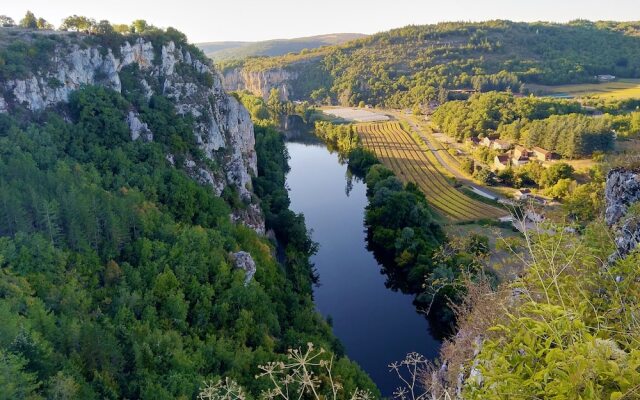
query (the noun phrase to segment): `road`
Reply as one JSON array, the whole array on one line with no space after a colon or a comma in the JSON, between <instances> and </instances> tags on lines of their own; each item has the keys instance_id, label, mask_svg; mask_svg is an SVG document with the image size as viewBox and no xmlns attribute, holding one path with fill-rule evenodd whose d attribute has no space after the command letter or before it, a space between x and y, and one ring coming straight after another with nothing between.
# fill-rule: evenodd
<instances>
[{"instance_id":1,"label":"road","mask_svg":"<svg viewBox=\"0 0 640 400\"><path fill-rule=\"evenodd\" d=\"M392 114L397 118L408 123L420 137L435 156L441 165L456 178L460 182L471 187L475 191L482 193L487 197L499 200L506 200L505 197L486 188L476 184L456 168L452 167L448 162L446 162L440 153L441 150L446 151L444 148L438 149L430 139L425 135L420 127L413 121L410 118L403 116L399 113L393 112Z\"/></svg>"}]
</instances>

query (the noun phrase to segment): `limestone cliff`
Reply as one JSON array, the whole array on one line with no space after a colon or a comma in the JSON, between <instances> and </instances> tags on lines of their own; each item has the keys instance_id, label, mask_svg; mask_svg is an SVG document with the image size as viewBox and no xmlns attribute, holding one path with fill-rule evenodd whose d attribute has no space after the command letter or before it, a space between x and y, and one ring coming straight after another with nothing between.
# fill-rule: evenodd
<instances>
[{"instance_id":1,"label":"limestone cliff","mask_svg":"<svg viewBox=\"0 0 640 400\"><path fill-rule=\"evenodd\" d=\"M640 171L627 170L620 168L616 168L609 172L607 178L605 192L606 210L605 219L607 224L612 228L617 249L617 253L611 256L610 262L618 258L624 257L637 248L640 243L640 215L628 212L634 204L640 203Z\"/></svg>"},{"instance_id":2,"label":"limestone cliff","mask_svg":"<svg viewBox=\"0 0 640 400\"><path fill-rule=\"evenodd\" d=\"M205 163L187 160L188 165L182 166L195 179L212 187L219 196L228 184L236 187L241 197L249 206L244 210L235 213L234 217L259 231L264 232L264 221L256 204L252 204L251 176L257 174L257 161L253 126L248 112L236 99L225 92L220 78L202 55L196 54L187 46L181 46L171 41L155 44L142 38L124 37L122 44L116 47L98 44L81 35L67 35L59 33L60 38L56 39L54 49L50 51L46 68L33 68L14 77L0 78L0 112L9 113L18 108L26 108L34 113L67 101L71 93L84 85L101 85L119 92L123 91L122 74L129 67L135 67L140 72L135 76L148 101L155 94L165 96L172 101L178 114L193 116L195 137L202 152L220 168L212 168ZM153 140L153 133L133 108L127 118L133 140ZM173 164L174 156L169 154L166 159ZM35 37L35 33L25 38Z\"/></svg>"},{"instance_id":3,"label":"limestone cliff","mask_svg":"<svg viewBox=\"0 0 640 400\"><path fill-rule=\"evenodd\" d=\"M223 84L226 90L233 91L241 91L246 90L257 96L260 96L267 100L272 89L277 89L280 95L281 100L290 100L293 96L292 86L291 82L298 78L298 73L282 68L276 68L264 70L249 70L237 67L226 71L222 74Z\"/></svg>"}]
</instances>

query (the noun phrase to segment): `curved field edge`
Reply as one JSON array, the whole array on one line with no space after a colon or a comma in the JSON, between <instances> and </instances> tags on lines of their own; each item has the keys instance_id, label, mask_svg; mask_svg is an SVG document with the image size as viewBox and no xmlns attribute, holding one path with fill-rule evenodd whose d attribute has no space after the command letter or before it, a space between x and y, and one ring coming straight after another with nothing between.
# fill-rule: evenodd
<instances>
[{"instance_id":1,"label":"curved field edge","mask_svg":"<svg viewBox=\"0 0 640 400\"><path fill-rule=\"evenodd\" d=\"M425 151L403 127L398 121L393 122L358 124L356 127L364 147L374 152L381 162L395 172L399 178L406 182L412 182L419 186L434 209L439 214L451 223L464 222L489 218L497 218L507 215L508 212L471 198L454 188L436 157L431 152Z\"/></svg>"}]
</instances>

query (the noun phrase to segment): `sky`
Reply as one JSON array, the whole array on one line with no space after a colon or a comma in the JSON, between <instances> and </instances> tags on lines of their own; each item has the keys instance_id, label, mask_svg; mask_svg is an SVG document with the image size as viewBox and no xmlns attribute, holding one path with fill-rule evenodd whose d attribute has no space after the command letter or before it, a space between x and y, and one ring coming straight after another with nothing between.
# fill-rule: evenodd
<instances>
[{"instance_id":1,"label":"sky","mask_svg":"<svg viewBox=\"0 0 640 400\"><path fill-rule=\"evenodd\" d=\"M187 34L191 42L220 41L234 40L251 41L308 36L327 33L350 32L370 34L411 24L426 24L447 21L478 21L492 19L508 19L516 21L549 21L564 22L575 19L630 21L640 19L640 7L637 0L409 0L165 0L1 0L0 13L12 17L17 21L29 10L58 26L64 17L74 14L87 16L97 20L106 19L114 23L128 23L136 19L144 19L155 26L164 27L172 26Z\"/></svg>"}]
</instances>

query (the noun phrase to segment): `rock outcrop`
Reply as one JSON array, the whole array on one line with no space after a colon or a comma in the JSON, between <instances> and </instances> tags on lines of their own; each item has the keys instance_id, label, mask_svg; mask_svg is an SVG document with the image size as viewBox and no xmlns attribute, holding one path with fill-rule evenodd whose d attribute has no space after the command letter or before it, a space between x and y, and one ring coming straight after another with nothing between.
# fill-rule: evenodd
<instances>
[{"instance_id":1,"label":"rock outcrop","mask_svg":"<svg viewBox=\"0 0 640 400\"><path fill-rule=\"evenodd\" d=\"M626 256L640 244L640 214L629 213L630 207L640 202L640 171L636 170L635 171L618 168L610 171L607 177L605 192L606 209L605 218L607 224L612 228L617 249L617 252L611 256L610 261Z\"/></svg>"},{"instance_id":2,"label":"rock outcrop","mask_svg":"<svg viewBox=\"0 0 640 400\"><path fill-rule=\"evenodd\" d=\"M152 43L141 38L127 41L115 51L99 45L88 45L80 39L61 39L52 54L51 65L44 70L36 69L25 76L0 82L0 112L11 112L12 107L20 105L36 112L68 100L71 93L84 85L100 85L122 93L121 75L126 67L136 64L139 71L139 83L148 101L154 94L162 95L172 100L178 114L193 116L195 137L203 153L222 168L213 170L204 164L190 169L193 177L203 183L208 184L219 194L226 185L235 185L244 201L249 203L252 199L251 176L257 174L257 161L253 128L249 113L236 99L225 92L220 77L210 66L189 50L170 41L157 50ZM127 118L133 140L153 140L153 134L135 110L131 110ZM258 207L248 207L247 218L242 220L260 232L264 232L264 222Z\"/></svg>"},{"instance_id":3,"label":"rock outcrop","mask_svg":"<svg viewBox=\"0 0 640 400\"><path fill-rule=\"evenodd\" d=\"M235 91L239 91L246 90L257 96L260 96L267 100L272 89L277 89L280 95L280 100L291 100L293 93L291 82L299 77L297 73L283 68L277 68L258 71L248 70L241 68L234 68L226 71L222 74L223 84L226 90Z\"/></svg>"},{"instance_id":4,"label":"rock outcrop","mask_svg":"<svg viewBox=\"0 0 640 400\"><path fill-rule=\"evenodd\" d=\"M232 253L231 256L232 259L236 268L241 269L245 272L245 281L244 283L246 287L250 283L254 276L256 271L256 265L250 253L243 251L239 251L241 252Z\"/></svg>"}]
</instances>

